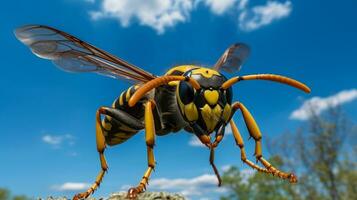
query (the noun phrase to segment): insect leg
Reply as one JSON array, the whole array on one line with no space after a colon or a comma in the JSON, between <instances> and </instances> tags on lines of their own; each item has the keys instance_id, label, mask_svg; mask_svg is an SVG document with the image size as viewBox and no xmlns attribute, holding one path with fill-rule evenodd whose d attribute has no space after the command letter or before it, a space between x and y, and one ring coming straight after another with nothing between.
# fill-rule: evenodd
<instances>
[{"instance_id":1,"label":"insect leg","mask_svg":"<svg viewBox=\"0 0 357 200\"><path fill-rule=\"evenodd\" d=\"M148 167L138 186L134 188L130 188L127 195L127 198L132 199L138 198L137 197L137 195L142 192L146 190L146 186L148 183L149 178L153 169L154 169L155 165L155 160L153 150L153 148L155 144L155 125L152 111L155 106L155 104L153 100L149 100L145 105L145 114L144 118L145 122L145 134L147 149Z\"/></svg>"},{"instance_id":2,"label":"insect leg","mask_svg":"<svg viewBox=\"0 0 357 200\"><path fill-rule=\"evenodd\" d=\"M73 197L73 200L84 199L86 198L94 192L99 186L103 179L104 175L108 168L104 154L104 151L106 147L105 140L105 139L102 128L100 115L102 114L106 114L105 109L105 107L101 107L97 110L96 115L96 137L97 151L99 152L99 156L101 165L101 170L97 176L96 180L95 181L89 189L85 192L77 194Z\"/></svg>"},{"instance_id":3,"label":"insect leg","mask_svg":"<svg viewBox=\"0 0 357 200\"><path fill-rule=\"evenodd\" d=\"M210 149L210 156L209 161L211 165L218 180L218 186L221 186L222 181L218 171L214 163L214 148L216 147L211 146Z\"/></svg>"},{"instance_id":4,"label":"insect leg","mask_svg":"<svg viewBox=\"0 0 357 200\"><path fill-rule=\"evenodd\" d=\"M212 143L212 147L217 147L218 145L222 140L224 136L225 131L226 123L225 123L221 125L219 129L218 129L216 133L214 142Z\"/></svg>"},{"instance_id":5,"label":"insect leg","mask_svg":"<svg viewBox=\"0 0 357 200\"><path fill-rule=\"evenodd\" d=\"M244 143L241 135L238 129L233 120L232 118L230 121L230 123L233 135L235 139L236 143L239 147L241 151L241 160L249 166L256 170L260 172L268 173L272 173L266 169L261 167L257 165L253 162L248 159L247 159L244 147Z\"/></svg>"},{"instance_id":6,"label":"insect leg","mask_svg":"<svg viewBox=\"0 0 357 200\"><path fill-rule=\"evenodd\" d=\"M233 109L240 109L240 110L242 114L246 125L249 132L250 136L254 138L255 142L255 154L257 161L260 161L268 171L270 171L273 175L277 175L279 177L283 179L289 179L289 181L294 183L298 181L297 180L296 176L292 173L286 173L279 170L273 166L266 160L263 158L262 154L262 150L261 143L262 135L258 126L253 117L248 110L242 103L238 102L237 102L233 104Z\"/></svg>"},{"instance_id":7,"label":"insect leg","mask_svg":"<svg viewBox=\"0 0 357 200\"><path fill-rule=\"evenodd\" d=\"M192 123L191 126L192 127L195 134L198 137L202 144L206 145L209 149L210 147L210 154L209 161L211 165L218 180L218 186L221 186L221 183L222 181L218 171L214 163L214 148L217 147L218 143L222 140L223 136L223 132L221 132L222 130L219 131L218 135L216 135L216 139L215 139L214 143L211 143L210 138L210 136L205 134L205 132L198 124L194 123ZM224 129L223 130L224 132Z\"/></svg>"}]
</instances>

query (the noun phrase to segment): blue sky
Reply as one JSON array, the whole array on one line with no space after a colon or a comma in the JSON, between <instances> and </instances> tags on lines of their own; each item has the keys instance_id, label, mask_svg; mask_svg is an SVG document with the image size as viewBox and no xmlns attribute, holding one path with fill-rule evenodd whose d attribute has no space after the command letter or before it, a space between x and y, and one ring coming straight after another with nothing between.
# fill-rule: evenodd
<instances>
[{"instance_id":1,"label":"blue sky","mask_svg":"<svg viewBox=\"0 0 357 200\"><path fill-rule=\"evenodd\" d=\"M308 116L304 109L307 102L314 103L322 113L327 104L341 105L352 119L356 121L357 107L357 58L357 23L357 2L352 0L335 1L327 0L306 1L272 0L226 0L222 1L212 0L190 0L144 1L78 0L61 0L51 1L40 0L36 1L4 1L0 9L0 33L2 69L0 76L0 120L2 126L0 144L0 187L6 187L18 194L24 194L35 197L53 195L71 195L79 188L93 181L99 170L98 156L95 147L94 123L96 109L102 105L109 105L130 84L94 74L71 74L60 71L49 62L36 57L14 37L13 31L16 27L27 24L44 24L66 31L159 76L176 64L194 63L211 66L229 45L237 41L249 44L252 50L251 56L238 74L269 73L282 74L301 80L312 88L312 93L308 95L290 87L268 82L254 81L237 84L234 89L234 98L244 103L255 117L263 133L263 138L278 139L277 136L302 124ZM164 137L158 137L155 151L157 167L148 190L161 190L169 180L178 191L187 194L190 199L216 199L223 191L216 188L212 170L208 162L209 153L207 149L193 145L191 135L181 132ZM95 193L95 197L106 196L115 191L123 190L129 185L136 185L146 168L146 150L143 134L140 133L122 145L107 149L106 154L109 166L109 170L100 189ZM221 169L233 164L247 170L241 163L239 150L234 144L233 138L229 133L216 151L216 164ZM235 115L245 140L249 137L240 116ZM252 141L246 141L248 156L253 154ZM265 145L263 152L269 158L268 152ZM182 180L186 185L180 186Z\"/></svg>"}]
</instances>

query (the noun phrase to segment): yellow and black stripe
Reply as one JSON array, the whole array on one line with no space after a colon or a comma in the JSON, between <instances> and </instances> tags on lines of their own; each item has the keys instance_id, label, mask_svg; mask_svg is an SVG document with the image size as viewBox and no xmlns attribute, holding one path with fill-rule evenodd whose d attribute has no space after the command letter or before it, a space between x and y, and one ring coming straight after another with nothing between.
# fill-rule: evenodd
<instances>
[{"instance_id":1,"label":"yellow and black stripe","mask_svg":"<svg viewBox=\"0 0 357 200\"><path fill-rule=\"evenodd\" d=\"M106 142L110 145L114 145L119 144L124 142L134 135L144 127L142 122L144 115L144 108L143 104L146 100L146 96L141 100L133 107L129 107L128 102L130 98L134 93L139 86L135 85L122 92L118 98L113 102L112 107L114 111L115 109L116 114L106 115L102 121L102 126L104 130L104 134L106 139Z\"/></svg>"}]
</instances>

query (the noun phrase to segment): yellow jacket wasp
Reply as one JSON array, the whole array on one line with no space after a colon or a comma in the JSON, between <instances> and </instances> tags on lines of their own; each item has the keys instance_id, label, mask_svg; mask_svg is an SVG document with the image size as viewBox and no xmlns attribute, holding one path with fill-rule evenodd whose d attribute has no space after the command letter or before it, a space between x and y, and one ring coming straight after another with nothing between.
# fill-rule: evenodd
<instances>
[{"instance_id":1,"label":"yellow jacket wasp","mask_svg":"<svg viewBox=\"0 0 357 200\"><path fill-rule=\"evenodd\" d=\"M124 142L144 128L147 148L148 167L138 186L128 190L128 198L135 199L139 193L145 191L151 173L155 166L155 162L153 149L156 135L164 135L184 129L188 132L195 134L203 144L210 149L210 162L217 177L220 186L221 179L214 163L214 150L223 138L226 125L230 123L234 138L241 151L241 158L244 163L261 172L275 175L283 179L287 179L291 182L297 182L295 174L283 172L272 166L262 155L261 139L262 135L253 117L244 105L240 102L232 102L233 93L232 86L236 83L247 80L268 80L290 85L309 93L310 89L302 83L287 77L271 74L262 74L239 76L228 79L219 71L237 72L249 53L249 47L242 43L234 44L227 49L212 68L206 68L194 65L184 65L173 67L164 76L156 76L75 37L71 35L51 27L40 25L26 25L15 30L16 37L31 49L33 53L42 58L50 60L62 70L70 72L93 72L112 77L130 80L136 82L133 86L126 90L116 99L111 107L100 107L96 114L96 143L100 158L101 170L92 186L87 191L75 195L72 199L81 199L86 198L94 192L100 184L108 168L104 155L104 151L107 145L113 146ZM237 109L241 112L250 135L255 141L255 158L264 166L261 167L246 158L243 141L240 133L232 118Z\"/></svg>"}]
</instances>

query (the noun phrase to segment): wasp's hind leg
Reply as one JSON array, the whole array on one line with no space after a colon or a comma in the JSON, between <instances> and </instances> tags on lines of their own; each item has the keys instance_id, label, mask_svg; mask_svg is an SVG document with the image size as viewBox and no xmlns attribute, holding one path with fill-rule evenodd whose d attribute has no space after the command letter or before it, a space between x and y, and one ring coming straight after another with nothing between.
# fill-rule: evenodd
<instances>
[{"instance_id":1,"label":"wasp's hind leg","mask_svg":"<svg viewBox=\"0 0 357 200\"><path fill-rule=\"evenodd\" d=\"M86 198L94 192L99 186L104 176L104 175L108 168L105 158L104 153L105 147L106 149L105 139L102 128L101 124L101 120L100 116L101 114L105 114L105 107L102 107L97 110L96 115L96 137L97 151L99 152L99 156L101 165L101 170L98 175L95 181L90 188L86 191L82 193L76 194L73 198L73 200L83 199Z\"/></svg>"},{"instance_id":2,"label":"wasp's hind leg","mask_svg":"<svg viewBox=\"0 0 357 200\"><path fill-rule=\"evenodd\" d=\"M297 180L296 176L292 173L286 173L279 170L273 166L266 160L263 158L262 153L261 141L262 137L260 130L253 117L248 110L242 103L238 102L233 105L233 109L240 109L240 110L242 114L246 125L249 132L250 136L254 138L255 142L255 156L258 162L259 160L269 172L283 179L289 179L289 181L293 183L297 182Z\"/></svg>"},{"instance_id":3,"label":"wasp's hind leg","mask_svg":"<svg viewBox=\"0 0 357 200\"><path fill-rule=\"evenodd\" d=\"M128 191L127 198L132 199L136 199L138 194L144 191L145 191L151 173L155 166L155 160L153 150L153 148L155 144L155 124L152 111L155 106L155 105L154 101L150 100L145 104L145 118L144 116L145 124L145 134L147 149L148 167L138 186L133 188L130 188Z\"/></svg>"},{"instance_id":4,"label":"wasp's hind leg","mask_svg":"<svg viewBox=\"0 0 357 200\"><path fill-rule=\"evenodd\" d=\"M104 151L108 142L106 139L105 135L103 130L105 130L101 122L101 115L109 116L118 121L137 130L139 130L143 128L144 127L142 123L128 114L120 110L115 109L113 108L105 107L101 107L97 110L96 117L96 136L97 152L98 150L101 166L101 170L98 175L95 181L90 188L86 191L78 194L73 197L73 200L77 200L86 198L94 192L99 186L102 181L104 175L108 168L104 154Z\"/></svg>"}]
</instances>

